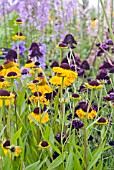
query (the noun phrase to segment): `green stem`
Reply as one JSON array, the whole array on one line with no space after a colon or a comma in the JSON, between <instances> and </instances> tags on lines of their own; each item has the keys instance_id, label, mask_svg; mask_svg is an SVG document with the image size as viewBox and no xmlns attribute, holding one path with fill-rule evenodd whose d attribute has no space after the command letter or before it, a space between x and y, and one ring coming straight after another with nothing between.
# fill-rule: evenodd
<instances>
[{"instance_id":1,"label":"green stem","mask_svg":"<svg viewBox=\"0 0 114 170\"><path fill-rule=\"evenodd\" d=\"M110 35L114 43L114 38L112 29L108 19L104 5L102 0L100 0L100 1L103 11L107 24L110 32Z\"/></svg>"},{"instance_id":2,"label":"green stem","mask_svg":"<svg viewBox=\"0 0 114 170\"><path fill-rule=\"evenodd\" d=\"M84 170L87 170L87 121L89 110L91 106L93 95L93 88L91 91L91 94L88 106L87 111L86 117L84 117L84 158L85 166Z\"/></svg>"}]
</instances>

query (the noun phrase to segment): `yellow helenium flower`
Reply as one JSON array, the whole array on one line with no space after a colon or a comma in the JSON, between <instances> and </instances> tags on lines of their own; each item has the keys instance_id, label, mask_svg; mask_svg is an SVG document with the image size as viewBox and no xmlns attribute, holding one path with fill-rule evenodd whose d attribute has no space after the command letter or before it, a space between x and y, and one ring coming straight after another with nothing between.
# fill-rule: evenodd
<instances>
[{"instance_id":1,"label":"yellow helenium flower","mask_svg":"<svg viewBox=\"0 0 114 170\"><path fill-rule=\"evenodd\" d=\"M7 87L11 86L10 85L10 82L6 81L2 81L4 82L0 82L0 89Z\"/></svg>"},{"instance_id":2,"label":"yellow helenium flower","mask_svg":"<svg viewBox=\"0 0 114 170\"><path fill-rule=\"evenodd\" d=\"M93 19L91 22L92 27L96 27L96 19Z\"/></svg>"},{"instance_id":3,"label":"yellow helenium flower","mask_svg":"<svg viewBox=\"0 0 114 170\"><path fill-rule=\"evenodd\" d=\"M34 61L33 63L31 60L28 60L25 65L24 67L27 68L31 68L35 67Z\"/></svg>"},{"instance_id":4,"label":"yellow helenium flower","mask_svg":"<svg viewBox=\"0 0 114 170\"><path fill-rule=\"evenodd\" d=\"M0 55L2 55L2 51L0 51Z\"/></svg>"},{"instance_id":5,"label":"yellow helenium flower","mask_svg":"<svg viewBox=\"0 0 114 170\"><path fill-rule=\"evenodd\" d=\"M49 148L50 146L51 145L47 142L45 141L41 141L43 142L40 142L38 146L41 148Z\"/></svg>"},{"instance_id":6,"label":"yellow helenium flower","mask_svg":"<svg viewBox=\"0 0 114 170\"><path fill-rule=\"evenodd\" d=\"M18 157L19 155L22 151L23 150L19 147L17 147L15 148L15 152L14 156Z\"/></svg>"},{"instance_id":7,"label":"yellow helenium flower","mask_svg":"<svg viewBox=\"0 0 114 170\"><path fill-rule=\"evenodd\" d=\"M49 82L54 85L59 86L62 84L62 81L63 81L63 87L66 87L71 85L75 80L75 78L66 77L65 76L63 80L62 79L62 77L57 76L53 76L50 80Z\"/></svg>"},{"instance_id":8,"label":"yellow helenium flower","mask_svg":"<svg viewBox=\"0 0 114 170\"><path fill-rule=\"evenodd\" d=\"M41 77L37 78L35 78L37 79L33 81L33 83L28 84L28 88L30 88L33 93L37 91L41 93L43 95L47 93L51 93L52 92L52 88L47 85L46 83L46 79L44 78L39 78ZM37 80L38 79L40 80Z\"/></svg>"},{"instance_id":9,"label":"yellow helenium flower","mask_svg":"<svg viewBox=\"0 0 114 170\"><path fill-rule=\"evenodd\" d=\"M9 72L5 77L8 79L15 79L21 76L21 74L16 74L18 73L11 71L13 72Z\"/></svg>"},{"instance_id":10,"label":"yellow helenium flower","mask_svg":"<svg viewBox=\"0 0 114 170\"><path fill-rule=\"evenodd\" d=\"M2 107L4 103L5 106L8 106L14 103L14 101L15 95L12 93L7 92L9 91L4 90L0 90L0 107Z\"/></svg>"},{"instance_id":11,"label":"yellow helenium flower","mask_svg":"<svg viewBox=\"0 0 114 170\"><path fill-rule=\"evenodd\" d=\"M0 72L0 76L5 76L10 72L14 72L14 71L19 74L21 74L21 70L17 67L18 65L18 64L11 61L6 61L2 66L3 68Z\"/></svg>"},{"instance_id":12,"label":"yellow helenium flower","mask_svg":"<svg viewBox=\"0 0 114 170\"><path fill-rule=\"evenodd\" d=\"M65 69L58 67L53 67L52 71L58 74L56 75L62 77L76 78L77 78L78 74L70 70Z\"/></svg>"},{"instance_id":13,"label":"yellow helenium flower","mask_svg":"<svg viewBox=\"0 0 114 170\"><path fill-rule=\"evenodd\" d=\"M83 109L78 109L77 111L76 109L76 114L77 114L79 118L83 118L87 115L88 120L89 119L92 119L97 116L97 114L95 110L93 110L89 112L88 113L82 110Z\"/></svg>"},{"instance_id":14,"label":"yellow helenium flower","mask_svg":"<svg viewBox=\"0 0 114 170\"><path fill-rule=\"evenodd\" d=\"M96 123L96 124L103 125L108 124L108 120L104 118L101 117Z\"/></svg>"},{"instance_id":15,"label":"yellow helenium flower","mask_svg":"<svg viewBox=\"0 0 114 170\"><path fill-rule=\"evenodd\" d=\"M32 102L37 103L38 103L39 100L40 104L42 104L42 103L46 105L50 104L49 103L49 100L46 99L45 96L38 96L40 97L33 95L28 99Z\"/></svg>"},{"instance_id":16,"label":"yellow helenium flower","mask_svg":"<svg viewBox=\"0 0 114 170\"><path fill-rule=\"evenodd\" d=\"M49 121L49 116L48 113L43 113L42 110L40 111L40 109L39 108L36 108L34 109L35 110L28 115L28 118L30 120L30 122L33 122L33 119L35 119L38 123L45 123ZM41 112L41 113L40 113Z\"/></svg>"}]
</instances>

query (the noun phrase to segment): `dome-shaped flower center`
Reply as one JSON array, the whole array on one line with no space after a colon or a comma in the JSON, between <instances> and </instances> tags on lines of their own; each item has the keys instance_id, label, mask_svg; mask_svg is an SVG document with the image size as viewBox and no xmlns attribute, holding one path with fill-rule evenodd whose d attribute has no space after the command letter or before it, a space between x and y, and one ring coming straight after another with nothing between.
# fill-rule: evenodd
<instances>
[{"instance_id":1,"label":"dome-shaped flower center","mask_svg":"<svg viewBox=\"0 0 114 170\"><path fill-rule=\"evenodd\" d=\"M0 96L10 96L10 93L8 91L4 90L0 90Z\"/></svg>"},{"instance_id":2,"label":"dome-shaped flower center","mask_svg":"<svg viewBox=\"0 0 114 170\"><path fill-rule=\"evenodd\" d=\"M42 141L41 146L43 147L47 147L49 145L48 142L44 141Z\"/></svg>"},{"instance_id":3,"label":"dome-shaped flower center","mask_svg":"<svg viewBox=\"0 0 114 170\"><path fill-rule=\"evenodd\" d=\"M98 86L99 84L97 81L93 80L94 81L90 81L89 84L89 85L94 86Z\"/></svg>"},{"instance_id":4,"label":"dome-shaped flower center","mask_svg":"<svg viewBox=\"0 0 114 170\"><path fill-rule=\"evenodd\" d=\"M17 76L17 73L15 72L10 72L6 75L8 76L6 77Z\"/></svg>"},{"instance_id":5,"label":"dome-shaped flower center","mask_svg":"<svg viewBox=\"0 0 114 170\"><path fill-rule=\"evenodd\" d=\"M106 119L105 118L101 118L97 121L100 123L105 123L106 121Z\"/></svg>"}]
</instances>

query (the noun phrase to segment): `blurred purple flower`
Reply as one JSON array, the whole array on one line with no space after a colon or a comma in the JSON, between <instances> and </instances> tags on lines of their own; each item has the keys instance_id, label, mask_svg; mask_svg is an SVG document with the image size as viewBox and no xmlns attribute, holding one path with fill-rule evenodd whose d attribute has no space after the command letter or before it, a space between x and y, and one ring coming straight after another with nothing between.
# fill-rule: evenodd
<instances>
[{"instance_id":1,"label":"blurred purple flower","mask_svg":"<svg viewBox=\"0 0 114 170\"><path fill-rule=\"evenodd\" d=\"M20 56L24 56L24 54L26 50L25 43L26 45L25 41L20 41L16 43L14 42L11 43L12 47L13 50L17 50L18 46L19 43Z\"/></svg>"}]
</instances>

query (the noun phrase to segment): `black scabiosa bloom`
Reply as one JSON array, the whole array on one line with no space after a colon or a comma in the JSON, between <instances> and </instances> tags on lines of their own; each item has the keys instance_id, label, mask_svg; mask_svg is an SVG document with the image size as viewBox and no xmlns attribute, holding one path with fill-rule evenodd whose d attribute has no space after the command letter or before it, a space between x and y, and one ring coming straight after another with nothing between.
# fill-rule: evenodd
<instances>
[{"instance_id":1,"label":"black scabiosa bloom","mask_svg":"<svg viewBox=\"0 0 114 170\"><path fill-rule=\"evenodd\" d=\"M101 69L109 69L113 67L113 65L112 65L107 61L106 61L98 68Z\"/></svg>"},{"instance_id":2,"label":"black scabiosa bloom","mask_svg":"<svg viewBox=\"0 0 114 170\"><path fill-rule=\"evenodd\" d=\"M77 43L72 34L67 34L62 42L65 44L67 44L68 47L72 48L76 48L76 45Z\"/></svg>"},{"instance_id":3,"label":"black scabiosa bloom","mask_svg":"<svg viewBox=\"0 0 114 170\"><path fill-rule=\"evenodd\" d=\"M80 68L84 69L85 70L90 70L90 66L87 60L86 60L82 61L82 62L80 66Z\"/></svg>"},{"instance_id":4,"label":"black scabiosa bloom","mask_svg":"<svg viewBox=\"0 0 114 170\"><path fill-rule=\"evenodd\" d=\"M59 67L59 65L57 61L55 59L55 62L54 60L50 66L51 68L55 67Z\"/></svg>"},{"instance_id":5,"label":"black scabiosa bloom","mask_svg":"<svg viewBox=\"0 0 114 170\"><path fill-rule=\"evenodd\" d=\"M71 125L72 130L75 129L76 129L78 130L84 126L83 122L77 119L76 119L72 121L70 126L70 124L68 125L69 129Z\"/></svg>"},{"instance_id":6,"label":"black scabiosa bloom","mask_svg":"<svg viewBox=\"0 0 114 170\"><path fill-rule=\"evenodd\" d=\"M15 61L17 58L17 52L14 50L9 50L6 56L5 57L6 60Z\"/></svg>"},{"instance_id":7,"label":"black scabiosa bloom","mask_svg":"<svg viewBox=\"0 0 114 170\"><path fill-rule=\"evenodd\" d=\"M109 141L109 145L114 147L114 141Z\"/></svg>"},{"instance_id":8,"label":"black scabiosa bloom","mask_svg":"<svg viewBox=\"0 0 114 170\"><path fill-rule=\"evenodd\" d=\"M113 45L113 41L110 39L109 38L106 42L107 45Z\"/></svg>"},{"instance_id":9,"label":"black scabiosa bloom","mask_svg":"<svg viewBox=\"0 0 114 170\"><path fill-rule=\"evenodd\" d=\"M64 134L59 133L55 136L55 140L56 139L58 143L61 143L61 139L63 143L66 141L66 138ZM61 138L62 136L62 140Z\"/></svg>"},{"instance_id":10,"label":"black scabiosa bloom","mask_svg":"<svg viewBox=\"0 0 114 170\"><path fill-rule=\"evenodd\" d=\"M32 58L36 57L37 59L42 57L43 55L40 50L39 46L35 41L33 44L32 42L30 49L29 48L30 52L30 56L29 54L30 58Z\"/></svg>"}]
</instances>

